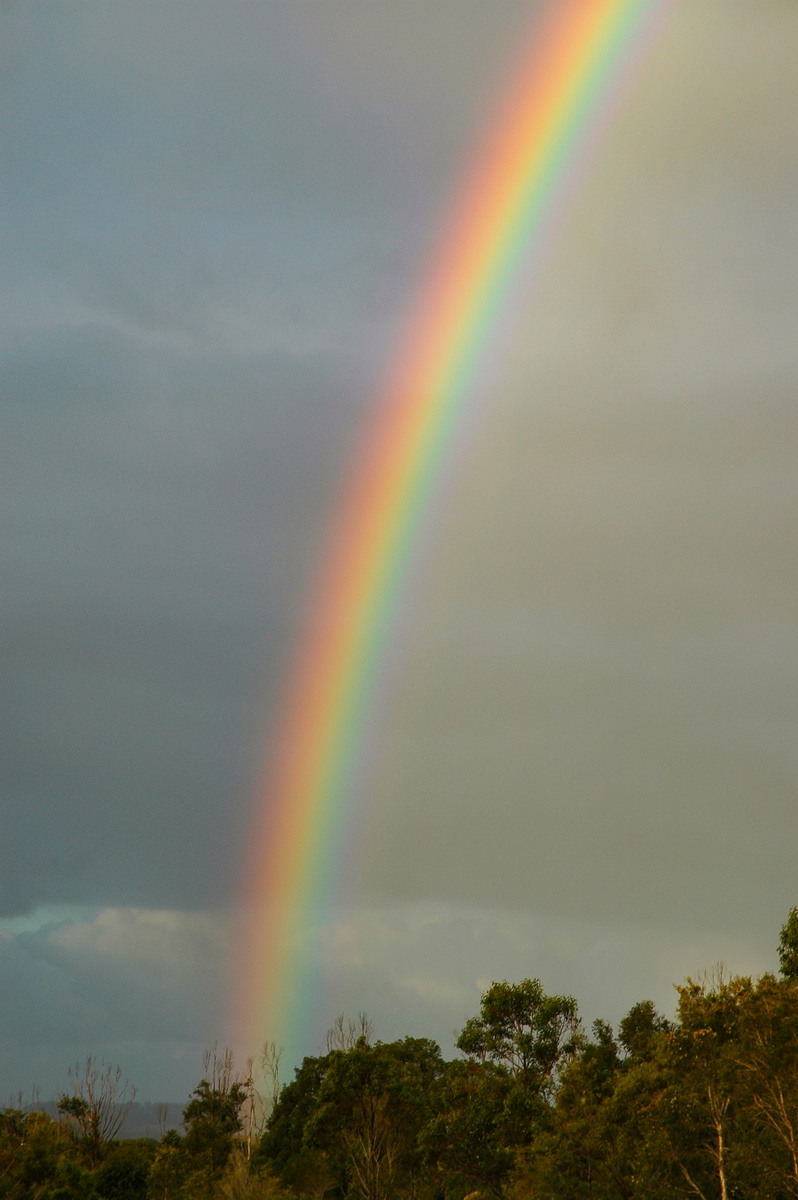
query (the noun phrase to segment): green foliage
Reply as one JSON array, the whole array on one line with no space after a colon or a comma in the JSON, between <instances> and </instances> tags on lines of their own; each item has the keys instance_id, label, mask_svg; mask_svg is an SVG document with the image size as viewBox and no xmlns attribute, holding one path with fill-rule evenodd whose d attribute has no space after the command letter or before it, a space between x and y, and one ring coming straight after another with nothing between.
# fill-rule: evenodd
<instances>
[{"instance_id":1,"label":"green foliage","mask_svg":"<svg viewBox=\"0 0 798 1200\"><path fill-rule=\"evenodd\" d=\"M226 1087L214 1086L204 1078L192 1092L192 1096L183 1113L186 1132L184 1143L185 1153L200 1166L210 1179L215 1178L225 1166L233 1149L234 1137L243 1129L239 1111L247 1098L247 1088L242 1082L232 1082Z\"/></svg>"},{"instance_id":2,"label":"green foliage","mask_svg":"<svg viewBox=\"0 0 798 1200\"><path fill-rule=\"evenodd\" d=\"M52 1179L31 1194L31 1200L99 1200L99 1195L95 1188L92 1172L81 1164L70 1159L62 1158L58 1162Z\"/></svg>"},{"instance_id":3,"label":"green foliage","mask_svg":"<svg viewBox=\"0 0 798 1200\"><path fill-rule=\"evenodd\" d=\"M798 910L793 908L781 934L781 976L727 977L722 970L679 986L676 1019L668 1022L648 1000L634 1004L615 1031L606 1021L595 1021L589 1039L580 1025L573 998L547 995L538 980L493 983L482 996L479 1015L466 1022L457 1043L465 1058L445 1064L436 1043L420 1037L370 1044L368 1023L334 1026L325 1056L305 1059L279 1097L252 1159L252 1122L242 1131L242 1108L252 1101L251 1081L236 1077L230 1053L207 1055L205 1074L184 1108L185 1137L170 1131L160 1142L116 1142L108 1133L119 1114L117 1078L88 1061L71 1094L60 1097L58 1122L43 1113L8 1109L0 1114L0 1200L463 1200L688 1200L788 1200L798 1194Z\"/></svg>"},{"instance_id":4,"label":"green foliage","mask_svg":"<svg viewBox=\"0 0 798 1200\"><path fill-rule=\"evenodd\" d=\"M326 1069L319 1088L316 1110L305 1128L305 1144L323 1150L339 1185L365 1200L385 1200L412 1186L422 1174L423 1159L419 1146L420 1133L431 1116L429 1090L442 1071L443 1064L438 1046L428 1039L407 1038L401 1041L370 1046L361 1038L351 1050L332 1052L327 1059Z\"/></svg>"},{"instance_id":5,"label":"green foliage","mask_svg":"<svg viewBox=\"0 0 798 1200\"><path fill-rule=\"evenodd\" d=\"M437 1045L429 1039L406 1038L398 1042L369 1044L364 1036L346 1049L335 1049L321 1058L306 1058L293 1079L283 1090L271 1116L255 1162L269 1164L284 1185L303 1195L337 1194L374 1200L391 1195L417 1194L426 1164L421 1134L431 1118L434 1087L445 1068Z\"/></svg>"},{"instance_id":6,"label":"green foliage","mask_svg":"<svg viewBox=\"0 0 798 1200\"><path fill-rule=\"evenodd\" d=\"M127 1113L135 1097L135 1091L123 1077L120 1066L113 1067L89 1055L84 1062L71 1067L68 1073L73 1094L62 1094L58 1101L58 1110L64 1126L81 1149L88 1163L94 1168L99 1164L106 1145L118 1136Z\"/></svg>"},{"instance_id":7,"label":"green foliage","mask_svg":"<svg viewBox=\"0 0 798 1200\"><path fill-rule=\"evenodd\" d=\"M83 1195L79 1188L84 1188L87 1197L96 1195L89 1176L81 1163L78 1149L58 1124L46 1114L37 1112L25 1113L15 1110L5 1110L0 1123L0 1163L2 1167L0 1195L9 1200L57 1200L62 1196L64 1200Z\"/></svg>"},{"instance_id":8,"label":"green foliage","mask_svg":"<svg viewBox=\"0 0 798 1200\"><path fill-rule=\"evenodd\" d=\"M421 1137L429 1173L444 1196L459 1197L477 1190L491 1196L500 1195L503 1181L512 1167L517 1139L508 1127L508 1102L515 1083L507 1071L493 1063L468 1060L449 1064L435 1085L431 1096L433 1112Z\"/></svg>"},{"instance_id":9,"label":"green foliage","mask_svg":"<svg viewBox=\"0 0 798 1200\"><path fill-rule=\"evenodd\" d=\"M240 1147L234 1151L214 1194L220 1200L290 1200L287 1194L282 1190L276 1177L267 1169L253 1171Z\"/></svg>"},{"instance_id":10,"label":"green foliage","mask_svg":"<svg viewBox=\"0 0 798 1200\"><path fill-rule=\"evenodd\" d=\"M648 999L634 1005L620 1023L619 1030L619 1042L633 1061L648 1061L655 1053L658 1035L669 1030L671 1026L667 1020L656 1012L653 1002Z\"/></svg>"},{"instance_id":11,"label":"green foliage","mask_svg":"<svg viewBox=\"0 0 798 1200\"><path fill-rule=\"evenodd\" d=\"M275 1106L255 1157L256 1165L263 1164L274 1170L285 1185L301 1192L312 1192L332 1179L331 1170L324 1155L315 1147L308 1144L305 1131L317 1108L321 1086L329 1065L330 1055L322 1057L306 1057L295 1073L295 1079L284 1087Z\"/></svg>"},{"instance_id":12,"label":"green foliage","mask_svg":"<svg viewBox=\"0 0 798 1200\"><path fill-rule=\"evenodd\" d=\"M798 908L794 907L790 909L787 920L780 931L780 939L778 951L781 973L786 978L792 980L798 979Z\"/></svg>"},{"instance_id":13,"label":"green foliage","mask_svg":"<svg viewBox=\"0 0 798 1200\"><path fill-rule=\"evenodd\" d=\"M104 1200L147 1200L148 1184L155 1148L152 1143L140 1141L129 1141L116 1144L108 1153L95 1175L97 1191Z\"/></svg>"},{"instance_id":14,"label":"green foliage","mask_svg":"<svg viewBox=\"0 0 798 1200\"><path fill-rule=\"evenodd\" d=\"M181 1141L170 1136L175 1131L169 1131L155 1151L149 1173L147 1189L147 1200L181 1200L184 1194L183 1189L187 1172L186 1156L182 1152Z\"/></svg>"},{"instance_id":15,"label":"green foliage","mask_svg":"<svg viewBox=\"0 0 798 1200\"><path fill-rule=\"evenodd\" d=\"M458 1038L457 1047L467 1055L499 1064L520 1080L525 1088L534 1089L547 1097L553 1093L560 1068L582 1045L583 1038L575 998L546 995L539 980L524 979L521 983L494 982L482 996L480 1016L469 1020Z\"/></svg>"}]
</instances>

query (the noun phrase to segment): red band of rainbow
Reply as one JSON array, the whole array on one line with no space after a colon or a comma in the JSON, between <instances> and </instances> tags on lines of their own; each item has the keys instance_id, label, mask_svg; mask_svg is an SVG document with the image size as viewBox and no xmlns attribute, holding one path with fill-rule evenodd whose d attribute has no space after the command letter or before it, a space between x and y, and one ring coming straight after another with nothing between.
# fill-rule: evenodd
<instances>
[{"instance_id":1,"label":"red band of rainbow","mask_svg":"<svg viewBox=\"0 0 798 1200\"><path fill-rule=\"evenodd\" d=\"M482 148L475 157L420 295L408 338L386 380L353 477L349 481L321 570L310 617L290 678L272 766L262 789L245 883L245 926L232 993L232 1039L253 1053L267 1037L283 1046L288 1066L320 1048L312 1044L318 983L307 942L332 897L365 712L381 667L383 650L433 480L468 401L469 385L477 371L518 264L545 244L568 179L586 155L628 72L652 36L655 21L674 0L552 0L546 23L536 22L529 45Z\"/></svg>"}]
</instances>

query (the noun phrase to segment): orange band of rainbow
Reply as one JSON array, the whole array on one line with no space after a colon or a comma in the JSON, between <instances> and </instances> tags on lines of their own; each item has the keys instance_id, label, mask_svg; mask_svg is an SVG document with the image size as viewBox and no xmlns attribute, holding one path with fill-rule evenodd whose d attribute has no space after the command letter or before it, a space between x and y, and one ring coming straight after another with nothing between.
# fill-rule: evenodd
<instances>
[{"instance_id":1,"label":"orange band of rainbow","mask_svg":"<svg viewBox=\"0 0 798 1200\"><path fill-rule=\"evenodd\" d=\"M639 61L642 46L650 40L655 21L674 0L553 0L545 24L536 23L525 55L461 189L440 248L420 292L410 332L381 393L322 565L311 614L292 672L268 776L262 790L245 883L246 922L232 994L232 1037L252 1053L266 1037L284 1046L288 1065L319 1048L313 1044L317 980L307 942L333 895L366 707L380 670L381 656L433 481L468 398L469 386L487 349L498 312L520 261L544 244L571 174L584 159L628 69Z\"/></svg>"}]
</instances>

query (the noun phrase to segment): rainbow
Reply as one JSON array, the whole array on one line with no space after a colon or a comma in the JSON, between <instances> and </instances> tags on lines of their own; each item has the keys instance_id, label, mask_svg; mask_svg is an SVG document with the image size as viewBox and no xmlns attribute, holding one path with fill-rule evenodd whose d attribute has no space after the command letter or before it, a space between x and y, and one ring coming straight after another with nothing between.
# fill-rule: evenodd
<instances>
[{"instance_id":1,"label":"rainbow","mask_svg":"<svg viewBox=\"0 0 798 1200\"><path fill-rule=\"evenodd\" d=\"M289 681L270 765L256 801L257 817L245 882L244 920L233 987L231 1041L254 1052L266 1037L284 1047L287 1066L320 1049L312 1044L319 986L311 944L334 894L358 764L362 755L365 715L379 677L402 589L425 516L432 485L457 426L519 263L543 251L577 169L583 164L629 73L652 36L656 20L674 0L552 0L542 23L537 19L520 63L459 192L456 207L410 319L409 333L374 407L375 412L333 530Z\"/></svg>"}]
</instances>

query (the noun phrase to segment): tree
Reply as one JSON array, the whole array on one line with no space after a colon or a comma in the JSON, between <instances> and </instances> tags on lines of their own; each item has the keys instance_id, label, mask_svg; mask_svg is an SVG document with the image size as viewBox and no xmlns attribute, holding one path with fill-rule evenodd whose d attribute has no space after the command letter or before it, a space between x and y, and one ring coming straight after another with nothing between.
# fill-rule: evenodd
<instances>
[{"instance_id":1,"label":"tree","mask_svg":"<svg viewBox=\"0 0 798 1200\"><path fill-rule=\"evenodd\" d=\"M798 979L798 908L794 907L790 909L787 920L780 930L780 940L778 953L779 957L781 973L786 979L793 980Z\"/></svg>"},{"instance_id":2,"label":"tree","mask_svg":"<svg viewBox=\"0 0 798 1200\"><path fill-rule=\"evenodd\" d=\"M296 1070L294 1080L284 1087L270 1116L254 1161L256 1166L266 1164L275 1171L284 1185L302 1193L321 1196L334 1179L326 1156L321 1149L307 1142L306 1129L316 1110L321 1086L329 1066L330 1055L320 1057L306 1057Z\"/></svg>"},{"instance_id":3,"label":"tree","mask_svg":"<svg viewBox=\"0 0 798 1200\"><path fill-rule=\"evenodd\" d=\"M619 1030L619 1041L633 1061L647 1061L654 1055L658 1037L673 1027L668 1020L657 1013L653 1001L645 1000L634 1005L620 1023Z\"/></svg>"},{"instance_id":4,"label":"tree","mask_svg":"<svg viewBox=\"0 0 798 1200\"><path fill-rule=\"evenodd\" d=\"M764 1198L770 1194L765 1177L770 1169L762 1155L762 1128L757 1128L745 1065L746 1013L750 1011L756 988L750 977L726 977L721 966L698 983L689 978L679 989L678 1025L668 1039L674 1078L670 1091L673 1117L669 1132L679 1170L695 1195L719 1195L721 1200L729 1200L737 1194L755 1194Z\"/></svg>"},{"instance_id":5,"label":"tree","mask_svg":"<svg viewBox=\"0 0 798 1200\"><path fill-rule=\"evenodd\" d=\"M29 1197L45 1196L56 1178L67 1180L76 1176L85 1180L87 1173L77 1160L81 1155L73 1140L60 1125L44 1112L7 1109L0 1114L0 1195L11 1200L25 1200ZM70 1184L64 1182L65 1196L70 1195Z\"/></svg>"},{"instance_id":6,"label":"tree","mask_svg":"<svg viewBox=\"0 0 798 1200\"><path fill-rule=\"evenodd\" d=\"M360 1011L356 1020L346 1020L343 1014L339 1014L326 1034L325 1045L328 1054L336 1050L343 1051L351 1050L360 1043L371 1045L374 1034L374 1028L373 1023L364 1011Z\"/></svg>"},{"instance_id":7,"label":"tree","mask_svg":"<svg viewBox=\"0 0 798 1200\"><path fill-rule=\"evenodd\" d=\"M467 1064L455 1064L448 1070L441 1096L442 1106L430 1129L437 1137L439 1163L447 1164L443 1171L455 1172L464 1186L473 1186L492 1195L499 1195L518 1156L551 1120L551 1108L563 1070L585 1042L573 997L547 995L538 979L526 979L517 984L494 982L481 996L480 1016L468 1020L457 1041L457 1046L471 1061Z\"/></svg>"},{"instance_id":8,"label":"tree","mask_svg":"<svg viewBox=\"0 0 798 1200\"><path fill-rule=\"evenodd\" d=\"M257 1062L251 1057L247 1064L247 1098L241 1109L242 1127L245 1145L244 1156L248 1162L251 1159L255 1145L259 1143L264 1133L270 1116L278 1100L280 1091L280 1065L283 1051L275 1041L268 1041L264 1044L260 1057Z\"/></svg>"},{"instance_id":9,"label":"tree","mask_svg":"<svg viewBox=\"0 0 798 1200\"><path fill-rule=\"evenodd\" d=\"M65 1127L84 1152L91 1166L96 1167L100 1161L105 1144L117 1137L135 1098L136 1090L123 1078L120 1066L113 1067L88 1055L84 1063L70 1068L68 1074L72 1095L63 1094L58 1098L57 1108Z\"/></svg>"},{"instance_id":10,"label":"tree","mask_svg":"<svg viewBox=\"0 0 798 1200\"><path fill-rule=\"evenodd\" d=\"M239 1146L233 1152L214 1193L214 1200L271 1200L289 1199L286 1193L282 1191L278 1182L268 1169L254 1172L243 1151Z\"/></svg>"},{"instance_id":11,"label":"tree","mask_svg":"<svg viewBox=\"0 0 798 1200\"><path fill-rule=\"evenodd\" d=\"M798 1196L798 991L791 979L780 980L766 973L743 998L740 1011L738 1060L742 1070L739 1087L744 1093L744 1103L753 1118L751 1136L767 1160L760 1169L760 1178L765 1174L771 1177L774 1191Z\"/></svg>"},{"instance_id":12,"label":"tree","mask_svg":"<svg viewBox=\"0 0 798 1200\"><path fill-rule=\"evenodd\" d=\"M153 1142L138 1140L121 1142L112 1147L95 1173L97 1190L104 1200L147 1200L149 1174L155 1151Z\"/></svg>"},{"instance_id":13,"label":"tree","mask_svg":"<svg viewBox=\"0 0 798 1200\"><path fill-rule=\"evenodd\" d=\"M182 1150L181 1140L174 1130L169 1130L162 1138L154 1153L149 1175L147 1196L149 1200L182 1200L185 1194L183 1188L187 1171L186 1157Z\"/></svg>"},{"instance_id":14,"label":"tree","mask_svg":"<svg viewBox=\"0 0 798 1200\"><path fill-rule=\"evenodd\" d=\"M220 1176L232 1152L235 1137L242 1129L241 1109L247 1099L251 1080L236 1077L232 1051L226 1050L220 1053L215 1045L204 1056L204 1076L192 1093L183 1115L186 1134L183 1143L183 1151L191 1160L194 1195L200 1195L204 1191L210 1192L214 1181Z\"/></svg>"},{"instance_id":15,"label":"tree","mask_svg":"<svg viewBox=\"0 0 798 1200\"><path fill-rule=\"evenodd\" d=\"M624 1200L630 1194L624 1191L620 1174L623 1168L623 1160L617 1149L614 1124L609 1117L610 1103L621 1061L612 1028L606 1021L598 1020L593 1023L594 1040L583 1045L579 1054L572 1057L562 1072L553 1112L530 1146L520 1155L513 1175L514 1195L544 1195L552 1200L575 1200L582 1197L600 1196L604 1200L614 1197Z\"/></svg>"},{"instance_id":16,"label":"tree","mask_svg":"<svg viewBox=\"0 0 798 1200\"><path fill-rule=\"evenodd\" d=\"M516 1130L509 1128L507 1104L515 1083L505 1069L492 1062L479 1062L473 1059L449 1063L431 1091L432 1115L420 1137L430 1171L438 1183L441 1195L459 1198L475 1190L487 1196L499 1196L514 1160L517 1140Z\"/></svg>"},{"instance_id":17,"label":"tree","mask_svg":"<svg viewBox=\"0 0 798 1200\"><path fill-rule=\"evenodd\" d=\"M495 982L481 995L481 1016L469 1019L457 1040L457 1047L466 1054L483 1061L489 1060L502 1066L522 1083L524 1089L533 1090L549 1100L556 1087L558 1073L566 1061L577 1052L584 1040L575 999L568 996L547 996L539 980L526 979L517 984Z\"/></svg>"},{"instance_id":18,"label":"tree","mask_svg":"<svg viewBox=\"0 0 798 1200\"><path fill-rule=\"evenodd\" d=\"M101 1200L95 1186L95 1176L82 1160L82 1152L61 1125L44 1112L7 1109L0 1114L0 1195L5 1200Z\"/></svg>"},{"instance_id":19,"label":"tree","mask_svg":"<svg viewBox=\"0 0 798 1200\"><path fill-rule=\"evenodd\" d=\"M370 1045L362 1038L349 1050L332 1051L319 1089L317 1106L305 1130L304 1143L324 1149L343 1186L364 1200L382 1200L414 1192L424 1166L419 1144L420 1136L431 1115L430 1091L444 1066L438 1046L429 1039L406 1038L400 1041Z\"/></svg>"}]
</instances>

